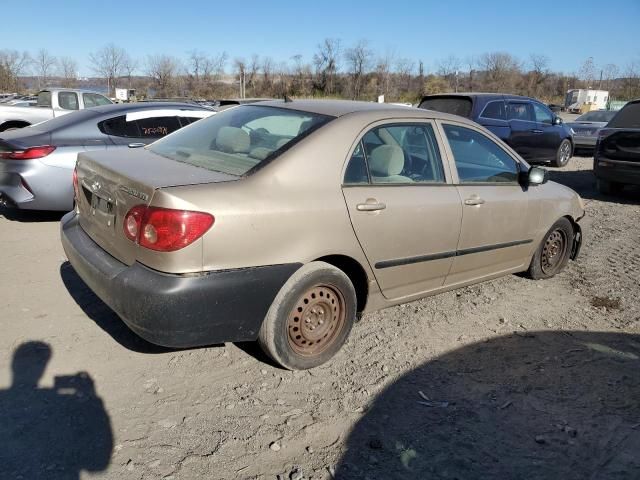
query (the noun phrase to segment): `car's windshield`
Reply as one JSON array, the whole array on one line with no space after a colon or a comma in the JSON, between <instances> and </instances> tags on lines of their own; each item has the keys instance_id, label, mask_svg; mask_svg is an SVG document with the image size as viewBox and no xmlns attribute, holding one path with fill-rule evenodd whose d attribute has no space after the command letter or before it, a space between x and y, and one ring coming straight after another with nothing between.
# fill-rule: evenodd
<instances>
[{"instance_id":1,"label":"car's windshield","mask_svg":"<svg viewBox=\"0 0 640 480\"><path fill-rule=\"evenodd\" d=\"M616 112L612 111L600 110L602 111L594 111L588 112L583 115L578 117L576 121L601 122L608 122L612 119Z\"/></svg>"},{"instance_id":2,"label":"car's windshield","mask_svg":"<svg viewBox=\"0 0 640 480\"><path fill-rule=\"evenodd\" d=\"M154 143L148 147L153 152L173 160L228 174L242 176L262 162L272 159L311 131L330 121L333 117L312 113L272 107L248 105L235 107L198 122L187 128L178 131Z\"/></svg>"}]
</instances>

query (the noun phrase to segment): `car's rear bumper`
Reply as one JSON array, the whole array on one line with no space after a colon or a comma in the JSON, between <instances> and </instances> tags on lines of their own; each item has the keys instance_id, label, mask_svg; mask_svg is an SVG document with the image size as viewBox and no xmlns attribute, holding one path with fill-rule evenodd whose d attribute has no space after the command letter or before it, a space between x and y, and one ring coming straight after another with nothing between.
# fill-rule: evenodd
<instances>
[{"instance_id":1,"label":"car's rear bumper","mask_svg":"<svg viewBox=\"0 0 640 480\"><path fill-rule=\"evenodd\" d=\"M600 159L596 158L594 161L594 173L597 178L613 182L631 185L640 185L640 161L636 162L624 161L617 161L605 159Z\"/></svg>"},{"instance_id":2,"label":"car's rear bumper","mask_svg":"<svg viewBox=\"0 0 640 480\"><path fill-rule=\"evenodd\" d=\"M191 347L233 341L250 341L256 339L263 320L274 298L284 283L302 264L275 265L183 275L161 273L138 263L128 266L115 259L95 243L84 231L79 224L77 215L74 210L61 219L61 239L67 258L77 273L99 298L118 314L129 327L140 336L151 343L171 347Z\"/></svg>"},{"instance_id":3,"label":"car's rear bumper","mask_svg":"<svg viewBox=\"0 0 640 480\"><path fill-rule=\"evenodd\" d=\"M10 206L21 209L67 211L73 209L73 200L72 169L63 167L47 165L37 160L0 160L0 194Z\"/></svg>"}]
</instances>

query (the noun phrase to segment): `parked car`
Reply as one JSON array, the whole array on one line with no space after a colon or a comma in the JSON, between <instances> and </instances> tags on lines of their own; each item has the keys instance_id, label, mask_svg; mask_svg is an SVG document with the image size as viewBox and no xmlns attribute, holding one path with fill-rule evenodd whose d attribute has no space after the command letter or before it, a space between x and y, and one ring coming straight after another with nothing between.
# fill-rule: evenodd
<instances>
[{"instance_id":1,"label":"parked car","mask_svg":"<svg viewBox=\"0 0 640 480\"><path fill-rule=\"evenodd\" d=\"M429 95L424 97L418 107L462 116L481 124L504 141L530 163L549 162L556 167L566 166L573 152L573 143L571 131L563 122L561 118L550 111L547 106L531 98L511 95L484 93L465 93L463 94L447 94Z\"/></svg>"},{"instance_id":2,"label":"parked car","mask_svg":"<svg viewBox=\"0 0 640 480\"><path fill-rule=\"evenodd\" d=\"M40 91L37 96L36 108L26 108L4 105L0 106L0 132L21 128L57 117L79 110L114 103L106 97L96 92L59 88L61 89L48 89Z\"/></svg>"},{"instance_id":3,"label":"parked car","mask_svg":"<svg viewBox=\"0 0 640 480\"><path fill-rule=\"evenodd\" d=\"M565 124L572 130L575 149L592 149L595 147L599 130L605 126L613 117L618 112L603 110L597 110L588 112L580 116L573 121Z\"/></svg>"},{"instance_id":4,"label":"parked car","mask_svg":"<svg viewBox=\"0 0 640 480\"><path fill-rule=\"evenodd\" d=\"M72 266L93 291L142 337L161 346L184 347L231 341L257 341L278 364L290 369L307 369L325 362L341 348L358 315L514 272L527 271L534 278L552 277L578 254L582 237L579 222L585 211L580 197L569 188L547 181L545 169L530 166L512 149L484 128L461 117L425 110L363 102L298 100L267 102L228 109L142 149L80 153L75 173L76 208L61 220L62 245Z\"/></svg>"},{"instance_id":5,"label":"parked car","mask_svg":"<svg viewBox=\"0 0 640 480\"><path fill-rule=\"evenodd\" d=\"M143 146L197 120L212 115L214 111L197 105L176 103L139 104L121 104L96 107L60 117L26 128L0 133L0 203L13 208L36 210L69 211L73 206L72 174L79 151L124 149Z\"/></svg>"},{"instance_id":6,"label":"parked car","mask_svg":"<svg viewBox=\"0 0 640 480\"><path fill-rule=\"evenodd\" d=\"M597 187L600 192L606 194L620 193L624 185L640 185L640 98L626 104L609 122L605 127L599 130L594 156L594 171L597 181Z\"/></svg>"}]
</instances>

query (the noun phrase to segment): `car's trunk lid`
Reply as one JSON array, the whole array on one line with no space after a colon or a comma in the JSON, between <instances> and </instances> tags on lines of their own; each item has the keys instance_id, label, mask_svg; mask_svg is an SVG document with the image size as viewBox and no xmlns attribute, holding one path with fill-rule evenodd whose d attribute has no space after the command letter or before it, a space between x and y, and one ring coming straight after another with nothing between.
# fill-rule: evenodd
<instances>
[{"instance_id":1,"label":"car's trunk lid","mask_svg":"<svg viewBox=\"0 0 640 480\"><path fill-rule=\"evenodd\" d=\"M236 180L240 177L212 171L171 160L144 149L125 150L84 153L78 154L77 171L79 194L77 205L80 215L80 224L86 233L107 252L123 263L130 265L135 262L138 246L125 237L123 230L123 219L131 208L137 205L151 205L156 190L166 187L212 183Z\"/></svg>"}]
</instances>

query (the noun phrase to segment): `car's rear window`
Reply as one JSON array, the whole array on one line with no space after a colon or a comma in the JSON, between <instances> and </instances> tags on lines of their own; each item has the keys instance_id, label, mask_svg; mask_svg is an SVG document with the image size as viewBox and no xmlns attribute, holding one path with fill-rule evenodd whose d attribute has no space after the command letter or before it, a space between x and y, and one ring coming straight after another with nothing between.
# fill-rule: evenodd
<instances>
[{"instance_id":1,"label":"car's rear window","mask_svg":"<svg viewBox=\"0 0 640 480\"><path fill-rule=\"evenodd\" d=\"M469 118L472 110L472 101L470 97L459 96L443 97L437 96L439 97L427 97L423 99L419 106L419 108L427 109L445 113L453 114Z\"/></svg>"},{"instance_id":2,"label":"car's rear window","mask_svg":"<svg viewBox=\"0 0 640 480\"><path fill-rule=\"evenodd\" d=\"M640 128L640 102L626 104L613 118L607 125L608 128Z\"/></svg>"},{"instance_id":3,"label":"car's rear window","mask_svg":"<svg viewBox=\"0 0 640 480\"><path fill-rule=\"evenodd\" d=\"M330 121L333 117L312 113L272 107L248 105L232 108L195 123L168 136L154 143L147 148L155 153L174 160L210 170L228 174L242 176L263 162L271 160L309 133Z\"/></svg>"}]
</instances>

